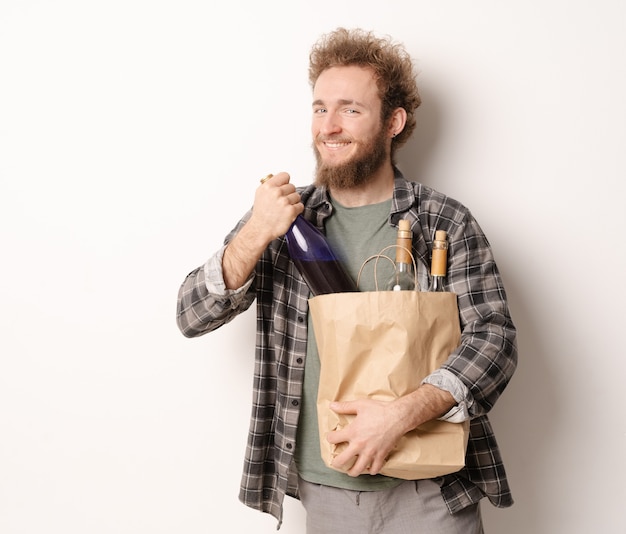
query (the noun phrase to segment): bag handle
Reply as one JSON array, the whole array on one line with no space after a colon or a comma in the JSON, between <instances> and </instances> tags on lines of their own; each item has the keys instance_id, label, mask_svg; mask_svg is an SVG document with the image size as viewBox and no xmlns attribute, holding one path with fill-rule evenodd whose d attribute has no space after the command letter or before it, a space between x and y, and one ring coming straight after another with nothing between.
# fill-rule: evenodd
<instances>
[{"instance_id":1,"label":"bag handle","mask_svg":"<svg viewBox=\"0 0 626 534\"><path fill-rule=\"evenodd\" d=\"M393 265L396 272L397 272L396 262L383 253L389 249L394 248L400 248L406 251L410 255L414 269L415 286L418 291L421 290L420 286L418 282L416 261L412 251L405 247L395 244L384 247L378 254L376 254L371 256L363 262L359 270L357 278L357 289L359 286L362 272L366 264L370 261L374 259L376 260L374 267L374 275L376 292L380 289L378 287L377 268L379 259L384 258L390 261Z\"/></svg>"}]
</instances>

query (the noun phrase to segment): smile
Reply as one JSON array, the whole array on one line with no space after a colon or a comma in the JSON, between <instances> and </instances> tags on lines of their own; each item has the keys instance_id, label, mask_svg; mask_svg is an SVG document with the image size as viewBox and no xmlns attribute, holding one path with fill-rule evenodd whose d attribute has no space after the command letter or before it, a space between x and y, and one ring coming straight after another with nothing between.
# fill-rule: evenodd
<instances>
[{"instance_id":1,"label":"smile","mask_svg":"<svg viewBox=\"0 0 626 534\"><path fill-rule=\"evenodd\" d=\"M345 147L351 144L349 143L351 142L333 142L327 141L323 143L326 148L332 149L336 149Z\"/></svg>"}]
</instances>

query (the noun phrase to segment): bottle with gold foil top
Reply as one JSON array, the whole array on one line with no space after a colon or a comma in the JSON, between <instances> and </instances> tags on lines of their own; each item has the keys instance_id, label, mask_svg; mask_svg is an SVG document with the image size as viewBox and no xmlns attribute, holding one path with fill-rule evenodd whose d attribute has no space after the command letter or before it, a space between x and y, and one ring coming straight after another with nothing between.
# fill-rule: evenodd
<instances>
[{"instance_id":1,"label":"bottle with gold foil top","mask_svg":"<svg viewBox=\"0 0 626 534\"><path fill-rule=\"evenodd\" d=\"M349 275L332 249L324 234L309 221L300 214L295 219L285 235L285 239L289 256L314 296L337 292L353 292L358 291L356 284ZM262 184L274 176L269 174L261 180Z\"/></svg>"},{"instance_id":2,"label":"bottle with gold foil top","mask_svg":"<svg viewBox=\"0 0 626 534\"><path fill-rule=\"evenodd\" d=\"M430 273L431 275L430 285L428 291L433 292L445 292L444 282L447 272L447 252L448 248L447 235L446 231L437 230L435 234L435 240L433 241L431 267Z\"/></svg>"},{"instance_id":3,"label":"bottle with gold foil top","mask_svg":"<svg viewBox=\"0 0 626 534\"><path fill-rule=\"evenodd\" d=\"M412 249L412 233L410 225L410 221L403 219L399 221L395 251L395 272L386 284L386 290L398 291L403 290L416 290L415 275L413 266Z\"/></svg>"},{"instance_id":4,"label":"bottle with gold foil top","mask_svg":"<svg viewBox=\"0 0 626 534\"><path fill-rule=\"evenodd\" d=\"M345 270L340 261L331 248L324 234L302 216L298 215L285 235L289 256L309 287L314 296L328 293L347 292L357 291L356 284Z\"/></svg>"}]
</instances>

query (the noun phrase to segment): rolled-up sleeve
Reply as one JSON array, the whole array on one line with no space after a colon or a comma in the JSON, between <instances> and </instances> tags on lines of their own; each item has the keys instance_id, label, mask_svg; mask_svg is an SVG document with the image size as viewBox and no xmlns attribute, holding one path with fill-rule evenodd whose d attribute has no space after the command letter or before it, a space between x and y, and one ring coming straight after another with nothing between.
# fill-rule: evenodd
<instances>
[{"instance_id":1,"label":"rolled-up sleeve","mask_svg":"<svg viewBox=\"0 0 626 534\"><path fill-rule=\"evenodd\" d=\"M224 245L202 265L188 274L179 289L177 304L177 326L186 337L196 337L214 330L227 323L250 306L254 300L255 294L253 290L254 273L250 277L242 287L234 290L227 289L224 282L222 268L222 261L226 245Z\"/></svg>"},{"instance_id":2,"label":"rolled-up sleeve","mask_svg":"<svg viewBox=\"0 0 626 534\"><path fill-rule=\"evenodd\" d=\"M221 297L226 300L230 300L236 307L245 298L246 294L252 283L254 276L252 273L242 287L234 290L230 290L226 288L223 275L222 262L226 246L222 246L203 266L204 274L204 281L208 292L217 298Z\"/></svg>"},{"instance_id":3,"label":"rolled-up sleeve","mask_svg":"<svg viewBox=\"0 0 626 534\"><path fill-rule=\"evenodd\" d=\"M470 419L470 410L473 403L473 398L469 390L458 377L449 371L444 369L438 369L423 379L422 384L428 384L450 393L453 397L457 404L439 419L447 422L460 423Z\"/></svg>"}]
</instances>

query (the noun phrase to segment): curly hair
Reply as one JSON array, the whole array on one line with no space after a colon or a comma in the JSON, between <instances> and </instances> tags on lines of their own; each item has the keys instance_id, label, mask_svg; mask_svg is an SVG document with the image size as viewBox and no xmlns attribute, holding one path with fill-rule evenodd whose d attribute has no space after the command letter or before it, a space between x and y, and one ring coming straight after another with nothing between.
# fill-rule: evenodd
<instances>
[{"instance_id":1,"label":"curly hair","mask_svg":"<svg viewBox=\"0 0 626 534\"><path fill-rule=\"evenodd\" d=\"M376 37L373 32L360 29L351 29L339 28L332 32L324 35L312 47L309 58L309 82L313 87L322 72L332 67L356 65L371 68L374 73L382 103L381 119L384 124L391 116L394 109L401 107L407 112L407 119L405 127L392 141L392 154L411 137L416 125L415 112L421 103L416 80L416 75L412 59L401 44L395 43L389 37L383 38Z\"/></svg>"}]
</instances>

